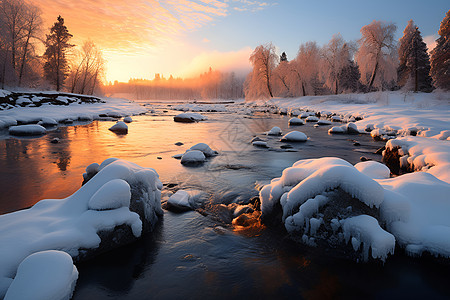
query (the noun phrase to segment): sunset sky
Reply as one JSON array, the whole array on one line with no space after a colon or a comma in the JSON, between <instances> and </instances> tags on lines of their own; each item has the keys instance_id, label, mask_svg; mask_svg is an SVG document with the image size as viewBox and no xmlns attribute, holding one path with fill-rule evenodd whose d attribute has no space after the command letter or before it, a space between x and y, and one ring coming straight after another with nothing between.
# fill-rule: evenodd
<instances>
[{"instance_id":1,"label":"sunset sky","mask_svg":"<svg viewBox=\"0 0 450 300\"><path fill-rule=\"evenodd\" d=\"M185 77L195 75L206 70L210 67L224 71L247 72L250 67L248 61L249 56L255 46L272 41L280 53L285 51L290 59L295 57L300 44L312 40L318 41L319 46L327 43L335 33L339 33L347 40L357 40L360 36L359 30L374 19L394 22L398 26L397 38L401 37L408 20L412 18L419 27L426 42L430 45L436 39L440 23L450 7L447 0L389 0L363 1L359 0L328 1L280 0L276 1L226 0L164 0L40 0L33 2L42 8L46 31L55 22L58 15L63 17L69 30L74 36L72 42L79 45L88 38L92 39L103 52L107 62L107 81L128 81L130 77L152 79L155 73L160 73L166 76Z\"/></svg>"}]
</instances>

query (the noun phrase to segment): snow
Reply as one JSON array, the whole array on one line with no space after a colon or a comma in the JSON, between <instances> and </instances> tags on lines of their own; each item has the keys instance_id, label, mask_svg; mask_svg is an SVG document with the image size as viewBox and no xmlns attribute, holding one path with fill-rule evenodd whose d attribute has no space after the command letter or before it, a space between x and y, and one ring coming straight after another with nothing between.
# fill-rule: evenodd
<instances>
[{"instance_id":1,"label":"snow","mask_svg":"<svg viewBox=\"0 0 450 300\"><path fill-rule=\"evenodd\" d=\"M317 124L320 125L331 125L332 123L332 122L328 120L321 119L317 121Z\"/></svg>"},{"instance_id":2,"label":"snow","mask_svg":"<svg viewBox=\"0 0 450 300\"><path fill-rule=\"evenodd\" d=\"M309 110L309 113L304 113L300 116L305 119L311 111L318 112L326 110L334 113L337 116L331 117L332 121L347 120L351 120L361 116L362 120L356 121L355 123L359 129L364 129L368 124L372 124L374 129L378 128L382 129L395 126L400 129L400 135L407 134L409 128L417 128L419 136L439 138L442 131L449 130L450 93L446 92L420 93L408 93L397 91L395 92L378 92L363 94L349 94L314 96L308 96L297 98L275 98L267 102L268 105L274 105L279 108Z\"/></svg>"},{"instance_id":3,"label":"snow","mask_svg":"<svg viewBox=\"0 0 450 300\"><path fill-rule=\"evenodd\" d=\"M113 230L116 226L124 224L130 226L135 237L140 237L144 221L153 227L163 213L161 206L161 194L162 184L156 171L150 168L143 168L130 162L113 158L104 161L99 168L99 172L71 196L64 199L49 199L40 201L30 208L8 214L0 215L0 282L7 281L15 276L19 265L30 254L46 250L58 250L63 251L74 257L80 254L80 249L94 249L98 247L101 240L97 232L108 230ZM107 187L117 191L113 184L105 185L113 180L125 180L130 186L137 185L142 192L140 199L135 199L143 204L145 221L137 213L130 211L130 207L111 208L125 204L114 197L110 198L104 197L113 193ZM92 210L88 207L93 202L100 205L104 210ZM123 186L119 189L121 194L126 194ZM113 205L107 202L112 201Z\"/></svg>"},{"instance_id":4,"label":"snow","mask_svg":"<svg viewBox=\"0 0 450 300\"><path fill-rule=\"evenodd\" d=\"M408 136L389 140L386 144L386 148L393 149L397 147L401 148L403 156L403 163L408 164L414 171L423 171L432 174L441 180L450 183L450 145L449 141L415 136Z\"/></svg>"},{"instance_id":5,"label":"snow","mask_svg":"<svg viewBox=\"0 0 450 300\"><path fill-rule=\"evenodd\" d=\"M54 126L58 125L58 123L55 119L47 117L42 117L39 125L48 126Z\"/></svg>"},{"instance_id":6,"label":"snow","mask_svg":"<svg viewBox=\"0 0 450 300\"><path fill-rule=\"evenodd\" d=\"M393 254L395 247L395 237L391 234L381 228L376 218L366 215L360 215L354 217L348 218L341 221L345 240L346 240L347 244L352 236L352 244L355 251L359 248L359 244L362 243L363 247L362 251L364 261L368 261L369 252L370 248L372 253L372 258L376 259L379 258L384 262L389 254Z\"/></svg>"},{"instance_id":7,"label":"snow","mask_svg":"<svg viewBox=\"0 0 450 300\"><path fill-rule=\"evenodd\" d=\"M9 129L9 134L13 135L22 136L41 135L45 134L46 132L46 128L40 125L19 125L17 126L11 126Z\"/></svg>"},{"instance_id":8,"label":"snow","mask_svg":"<svg viewBox=\"0 0 450 300\"><path fill-rule=\"evenodd\" d=\"M205 161L207 159L206 158L203 152L198 150L190 150L183 154L183 155L181 158L181 163L184 164L190 164L201 163Z\"/></svg>"},{"instance_id":9,"label":"snow","mask_svg":"<svg viewBox=\"0 0 450 300\"><path fill-rule=\"evenodd\" d=\"M276 126L272 128L271 127L270 131L269 131L265 134L270 135L281 135L282 133L281 129L279 129L281 128Z\"/></svg>"},{"instance_id":10,"label":"snow","mask_svg":"<svg viewBox=\"0 0 450 300\"><path fill-rule=\"evenodd\" d=\"M268 148L268 146L267 142L261 141L254 141L253 143L252 141L252 145L258 147L264 148Z\"/></svg>"},{"instance_id":11,"label":"snow","mask_svg":"<svg viewBox=\"0 0 450 300\"><path fill-rule=\"evenodd\" d=\"M282 137L280 141L293 142L303 142L307 141L307 136L303 132L295 131L291 131Z\"/></svg>"},{"instance_id":12,"label":"snow","mask_svg":"<svg viewBox=\"0 0 450 300\"><path fill-rule=\"evenodd\" d=\"M288 123L290 123L288 124L292 126L296 125L294 126L300 125L304 125L305 123L304 121L296 117L292 117L294 118L289 119Z\"/></svg>"},{"instance_id":13,"label":"snow","mask_svg":"<svg viewBox=\"0 0 450 300\"><path fill-rule=\"evenodd\" d=\"M111 131L118 133L127 133L128 131L128 127L126 123L122 121L118 121L118 122L108 129Z\"/></svg>"},{"instance_id":14,"label":"snow","mask_svg":"<svg viewBox=\"0 0 450 300\"><path fill-rule=\"evenodd\" d=\"M104 114L108 115L112 114L119 115L134 115L147 112L147 109L134 102L130 102L129 100L116 98L102 98L100 99L106 103L85 103L79 104L75 102L68 105L43 105L39 107L16 107L6 110L0 110L0 120L4 121L8 120L8 126L16 125L18 123L10 124L11 120L13 121L20 120L26 123L30 123L36 120L40 120L44 117L52 118L58 122L66 119L79 120L88 120L98 119L100 114ZM45 93L49 93L47 90Z\"/></svg>"},{"instance_id":15,"label":"snow","mask_svg":"<svg viewBox=\"0 0 450 300\"><path fill-rule=\"evenodd\" d=\"M341 133L345 133L345 129L340 126L334 126L328 130L328 133L331 134Z\"/></svg>"},{"instance_id":16,"label":"snow","mask_svg":"<svg viewBox=\"0 0 450 300\"><path fill-rule=\"evenodd\" d=\"M307 123L308 122L315 122L320 121L318 120L320 119L315 116L309 116L305 119Z\"/></svg>"},{"instance_id":17,"label":"snow","mask_svg":"<svg viewBox=\"0 0 450 300\"><path fill-rule=\"evenodd\" d=\"M34 253L30 255L22 261L18 268L17 273L6 294L5 300L22 299L50 300L71 299L78 277L78 273L77 268L73 265L72 258L66 252L51 250Z\"/></svg>"},{"instance_id":18,"label":"snow","mask_svg":"<svg viewBox=\"0 0 450 300\"><path fill-rule=\"evenodd\" d=\"M179 122L196 122L200 121L207 120L207 117L202 115L198 113L182 113L180 114L179 114L174 117L174 121Z\"/></svg>"},{"instance_id":19,"label":"snow","mask_svg":"<svg viewBox=\"0 0 450 300\"><path fill-rule=\"evenodd\" d=\"M381 163L374 161L364 161L366 162L362 162L355 164L355 168L362 173L374 179L386 179L390 177L390 172L389 168L385 165Z\"/></svg>"},{"instance_id":20,"label":"snow","mask_svg":"<svg viewBox=\"0 0 450 300\"><path fill-rule=\"evenodd\" d=\"M186 191L182 190L178 190L176 193L169 197L168 201L168 205L169 204L174 207L181 210L188 210L192 208L190 203L189 200L189 195Z\"/></svg>"},{"instance_id":21,"label":"snow","mask_svg":"<svg viewBox=\"0 0 450 300\"><path fill-rule=\"evenodd\" d=\"M131 123L133 121L131 117L129 116L123 118L123 122L127 123Z\"/></svg>"},{"instance_id":22,"label":"snow","mask_svg":"<svg viewBox=\"0 0 450 300\"><path fill-rule=\"evenodd\" d=\"M207 157L209 157L217 155L218 153L210 148L210 146L205 143L198 143L190 148L189 150L198 150L202 152Z\"/></svg>"},{"instance_id":23,"label":"snow","mask_svg":"<svg viewBox=\"0 0 450 300\"><path fill-rule=\"evenodd\" d=\"M88 209L93 210L103 210L114 209L122 207L129 207L130 205L131 193L129 184L125 181L121 179L114 179L104 184L90 199L88 203Z\"/></svg>"},{"instance_id":24,"label":"snow","mask_svg":"<svg viewBox=\"0 0 450 300\"><path fill-rule=\"evenodd\" d=\"M184 103L186 104L181 104L173 106L172 107L173 110L182 111L187 112L185 111L198 112L226 112L228 111L225 105L221 104L204 104L188 103Z\"/></svg>"}]
</instances>

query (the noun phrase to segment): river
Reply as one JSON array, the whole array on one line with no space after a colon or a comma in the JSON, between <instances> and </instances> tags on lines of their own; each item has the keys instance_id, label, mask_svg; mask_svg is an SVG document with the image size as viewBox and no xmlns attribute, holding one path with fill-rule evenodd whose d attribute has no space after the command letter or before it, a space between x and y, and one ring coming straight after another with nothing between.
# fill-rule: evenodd
<instances>
[{"instance_id":1,"label":"river","mask_svg":"<svg viewBox=\"0 0 450 300\"><path fill-rule=\"evenodd\" d=\"M383 143L372 141L369 135L328 135L329 126L315 128L311 123L290 129L287 116L259 113L252 116L233 113L201 113L209 117L207 121L189 124L173 122L174 111L159 104L156 113L134 116L127 135L117 135L107 129L114 123L107 121L95 121L88 124L78 123L73 126L60 127L39 138L10 138L5 131L0 134L0 213L6 213L28 207L42 199L67 197L80 187L85 166L95 162L100 163L106 158L115 157L131 161L145 167L152 167L158 172L163 183L177 188L202 190L207 193L206 201L210 203L229 203L237 201L247 201L258 194L254 183L263 183L281 175L282 170L300 159L333 156L345 159L353 164L359 162L361 155L378 161L382 157L372 153ZM330 249L317 249L295 244L277 229L263 228L256 232L237 232L229 225L194 211L179 214L165 211L163 219L155 231L138 242L77 265L80 275L73 299L164 299L297 298L313 299L338 298L450 298L447 282L450 266L429 258L408 258L399 251L385 263L357 263L334 255ZM220 154L198 167L186 167L173 157L199 142L205 142ZM275 125L284 131L297 130L304 132L309 138L307 142L292 144L293 148L286 151L280 148L279 138L262 135ZM257 148L249 143L254 135L268 140L269 149ZM50 143L56 136L60 139L60 143ZM176 141L185 144L177 147ZM360 145L355 146L355 139Z\"/></svg>"}]
</instances>

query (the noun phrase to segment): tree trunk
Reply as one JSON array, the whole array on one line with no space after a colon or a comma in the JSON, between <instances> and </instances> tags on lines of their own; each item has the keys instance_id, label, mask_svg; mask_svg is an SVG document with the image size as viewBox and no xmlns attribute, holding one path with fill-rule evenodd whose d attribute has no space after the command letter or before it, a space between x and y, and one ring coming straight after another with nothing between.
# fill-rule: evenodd
<instances>
[{"instance_id":1,"label":"tree trunk","mask_svg":"<svg viewBox=\"0 0 450 300\"><path fill-rule=\"evenodd\" d=\"M22 61L20 69L19 77L19 81L18 85L21 86L21 85L23 74L24 67L26 59L28 46L30 38L30 32L27 36L27 39L24 48L24 52L23 54Z\"/></svg>"},{"instance_id":2,"label":"tree trunk","mask_svg":"<svg viewBox=\"0 0 450 300\"><path fill-rule=\"evenodd\" d=\"M369 93L371 89L375 79L378 67L378 61L377 61L374 68L371 79L369 84L368 91Z\"/></svg>"}]
</instances>

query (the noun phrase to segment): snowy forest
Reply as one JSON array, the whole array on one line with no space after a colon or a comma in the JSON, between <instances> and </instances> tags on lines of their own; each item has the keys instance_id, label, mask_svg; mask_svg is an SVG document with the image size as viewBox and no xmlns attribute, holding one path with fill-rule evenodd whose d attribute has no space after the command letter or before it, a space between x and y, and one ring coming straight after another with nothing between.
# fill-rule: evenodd
<instances>
[{"instance_id":1,"label":"snowy forest","mask_svg":"<svg viewBox=\"0 0 450 300\"><path fill-rule=\"evenodd\" d=\"M374 21L360 29L361 37L358 41L345 41L340 34L335 34L329 42L321 47L314 40L301 44L296 57L290 60L284 52L280 53L276 46L270 43L260 45L255 48L249 59L253 68L246 78L238 76L234 73L223 73L212 68L197 77L184 79L171 76L167 79L157 73L153 79L130 79L128 83L105 83L105 61L101 51L92 40L87 40L81 45L71 44L72 35L64 23L64 17L58 16L53 26L45 33L40 11L33 3L22 0L1 0L0 5L0 88L28 88L51 89L83 94L104 94L125 93L132 94L137 99L235 99L239 98L254 99L266 99L274 97L292 97L374 91L379 90L397 90L430 92L434 89L450 89L450 24L450 10L441 23L435 48L429 52L417 25L411 19L403 30L403 35L398 41L394 39L398 27L391 22Z\"/></svg>"}]
</instances>

